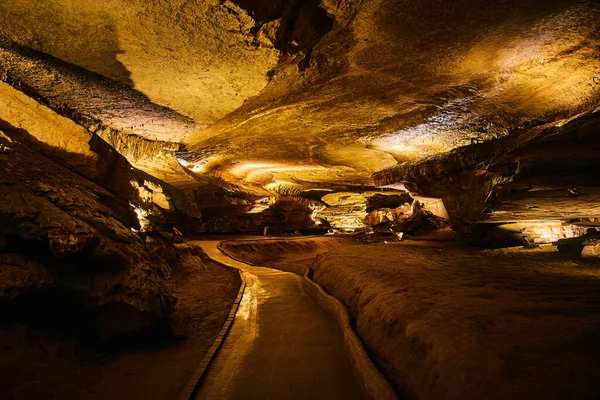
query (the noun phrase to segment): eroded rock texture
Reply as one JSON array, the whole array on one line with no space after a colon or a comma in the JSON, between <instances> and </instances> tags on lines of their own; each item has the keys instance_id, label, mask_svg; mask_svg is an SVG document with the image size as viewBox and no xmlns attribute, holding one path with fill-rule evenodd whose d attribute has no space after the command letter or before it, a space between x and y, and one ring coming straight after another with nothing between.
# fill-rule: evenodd
<instances>
[{"instance_id":1,"label":"eroded rock texture","mask_svg":"<svg viewBox=\"0 0 600 400\"><path fill-rule=\"evenodd\" d=\"M198 208L175 189L132 168L126 160L100 138L75 125L76 132L63 131L65 146L50 146L24 129L17 128L0 119L2 150L0 154L0 236L0 305L6 314L20 320L33 321L69 318L85 336L104 341L152 326L170 314L176 301L170 290L170 268L167 260L175 255L163 237L150 234L146 237L136 234L135 230L165 230L172 226L198 230L201 224ZM42 127L52 121L58 129L68 127L68 121L64 121L40 105L38 112L32 120ZM83 140L89 140L86 150ZM146 213L142 219L140 210Z\"/></svg>"},{"instance_id":2,"label":"eroded rock texture","mask_svg":"<svg viewBox=\"0 0 600 400\"><path fill-rule=\"evenodd\" d=\"M597 1L543 0L457 1L344 0L128 1L39 1L33 8L24 0L11 0L0 3L0 101L3 213L2 249L10 283L4 293L10 303L24 292L61 289L85 297L81 304L102 307L117 303L158 318L167 314L173 303L168 286L167 248L159 244L177 229L187 235L208 232L284 233L358 230L399 236L442 227L448 217L453 227L493 246L545 244L582 235L599 224L598 144L600 92L600 7ZM585 257L594 257L596 246L588 243ZM92 267L78 267L91 259Z\"/></svg>"},{"instance_id":3,"label":"eroded rock texture","mask_svg":"<svg viewBox=\"0 0 600 400\"><path fill-rule=\"evenodd\" d=\"M534 1L519 2L503 1L487 5L472 1L455 2L450 8L446 3L383 1L320 3L334 19L333 28L311 49L308 67L304 69L305 52L291 53L280 65L273 80L263 92L223 119L188 138L188 148L199 155L191 160L205 172L220 173L227 171L239 175L244 165L244 178L261 185L271 182L325 187L336 174L335 181L369 183L369 174L407 160L414 160L476 142L502 137L523 128L557 120L594 107L598 102L598 54L597 4L590 2L554 1L549 3Z\"/></svg>"},{"instance_id":4,"label":"eroded rock texture","mask_svg":"<svg viewBox=\"0 0 600 400\"><path fill-rule=\"evenodd\" d=\"M252 31L254 22L247 13L233 2L212 0L146 2L137 0L124 3L118 0L100 3L93 1L67 1L59 4L53 1L40 1L33 9L27 1L11 0L2 3L0 10L3 16L0 29L13 41L100 74L113 80L135 86L155 102L192 117L201 125L209 124L242 104L245 99L258 93L267 83L266 73L277 63L277 54L269 40L260 41Z\"/></svg>"},{"instance_id":5,"label":"eroded rock texture","mask_svg":"<svg viewBox=\"0 0 600 400\"><path fill-rule=\"evenodd\" d=\"M376 174L376 180L382 184L401 181L428 195L442 198L452 217L459 220L476 221L484 218L494 221L528 219L566 219L589 218L598 216L598 164L596 158L599 150L600 114L596 111L580 115L574 118L530 129L506 138L482 144L465 147L429 158L414 164L402 165Z\"/></svg>"},{"instance_id":6,"label":"eroded rock texture","mask_svg":"<svg viewBox=\"0 0 600 400\"><path fill-rule=\"evenodd\" d=\"M61 7L45 0L27 12L20 0L3 2L0 29L0 79L103 138L134 166L185 191L187 198L201 205L215 231L248 231L264 222L257 215L262 203L287 202L291 198L316 200L312 208L327 205L321 198L328 193L362 193L376 190L372 174L379 185L405 183L412 193L443 198L454 225L480 220L484 211L494 211L491 220L501 222L529 219L564 220L565 215L588 218L593 212L570 212L571 199L559 199L559 194L583 185L576 179L547 186L538 179L550 179L562 164L585 170L575 148L593 136L593 126L577 144L552 130L566 128L567 120L581 113L592 119L600 98L600 32L597 25L600 9L596 1L500 1L493 4L462 0L449 5L444 2L406 2L395 0L343 1L167 1L149 5L138 1L122 4L112 1L100 7L90 2L67 2ZM561 161L548 161L552 150L529 156L538 145L548 149L569 148ZM500 191L511 198L512 209L490 205ZM596 189L575 190L579 200L596 195ZM513 176L521 170L518 190ZM304 207L306 217L315 210ZM592 176L595 170L580 173Z\"/></svg>"}]
</instances>

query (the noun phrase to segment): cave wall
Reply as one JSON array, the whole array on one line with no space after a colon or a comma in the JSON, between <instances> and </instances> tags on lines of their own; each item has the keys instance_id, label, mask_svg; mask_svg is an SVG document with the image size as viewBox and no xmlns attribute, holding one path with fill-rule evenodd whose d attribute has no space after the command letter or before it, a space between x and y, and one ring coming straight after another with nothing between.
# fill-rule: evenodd
<instances>
[{"instance_id":1,"label":"cave wall","mask_svg":"<svg viewBox=\"0 0 600 400\"><path fill-rule=\"evenodd\" d=\"M486 143L463 147L449 152L434 156L413 164L403 165L379 172L374 177L380 185L401 182L417 193L442 198L452 220L457 224L487 220L494 222L525 220L565 220L594 218L600 212L597 201L600 185L597 157L599 149L600 109L568 119L529 129L509 137Z\"/></svg>"},{"instance_id":2,"label":"cave wall","mask_svg":"<svg viewBox=\"0 0 600 400\"><path fill-rule=\"evenodd\" d=\"M199 207L180 190L154 177L136 169L110 145L97 135L0 81L3 106L0 110L0 258L0 307L6 318L29 323L65 323L89 340L107 341L148 328L163 321L173 310L176 300L171 292L169 263L176 257L171 243L175 232L172 227L187 233L203 231L204 225Z\"/></svg>"},{"instance_id":3,"label":"cave wall","mask_svg":"<svg viewBox=\"0 0 600 400\"><path fill-rule=\"evenodd\" d=\"M558 170L540 157L480 151L479 142L488 141L502 149L502 137L521 136L538 125L546 135L546 126L595 109L599 103L600 83L600 30L595 22L600 15L597 1L500 1L492 4L463 0L454 3L392 0L290 1L161 2L153 5L135 2L119 8L113 1L100 8L93 4L65 2L63 10L45 1L33 12L22 11L19 0L1 5L5 16L0 24L0 79L102 138L138 169L172 183L173 187L139 176L133 189L149 199L162 199L163 193L180 200L176 208L192 210L191 202L210 209L208 213L226 212L219 224L233 226L237 214L245 214L261 197L286 193L298 196L317 190L344 191L343 186L355 188L373 185L373 172L378 183L406 181L412 192L443 199L451 218L457 221L473 221L483 217L500 191L525 207L513 180L516 172L553 175ZM580 171L589 160L575 151L564 162L581 159ZM147 203L157 217L166 209ZM106 38L101 44L91 42L97 37ZM255 224L251 218L239 226ZM567 140L558 144L573 147ZM578 181L563 184L576 186Z\"/></svg>"},{"instance_id":4,"label":"cave wall","mask_svg":"<svg viewBox=\"0 0 600 400\"><path fill-rule=\"evenodd\" d=\"M73 313L83 312L81 320L87 335L103 340L141 329L165 317L172 311L175 301L170 291L169 280L170 269L164 258L152 255L152 251L133 230L141 227L127 200L55 161L41 152L41 145L29 142L22 131L3 123L1 140L3 149L0 153L0 222L2 229L0 236L0 305L5 316L28 322L29 317L36 321L40 310L47 310L46 318Z\"/></svg>"},{"instance_id":5,"label":"cave wall","mask_svg":"<svg viewBox=\"0 0 600 400\"><path fill-rule=\"evenodd\" d=\"M84 128L76 124L72 121L55 113L4 82L0 82L0 101L3 105L0 109L0 119L27 131L33 138L50 146L63 153L74 153L73 157L65 160L71 167L91 179L99 178L103 174L106 167L101 164L96 153L90 149L89 143L93 135Z\"/></svg>"}]
</instances>

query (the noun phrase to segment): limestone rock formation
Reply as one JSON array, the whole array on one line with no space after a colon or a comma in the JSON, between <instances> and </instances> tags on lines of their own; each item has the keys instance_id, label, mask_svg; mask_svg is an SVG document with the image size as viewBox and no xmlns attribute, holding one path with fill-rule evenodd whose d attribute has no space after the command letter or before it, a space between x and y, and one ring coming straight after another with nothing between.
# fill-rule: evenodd
<instances>
[{"instance_id":1,"label":"limestone rock formation","mask_svg":"<svg viewBox=\"0 0 600 400\"><path fill-rule=\"evenodd\" d=\"M491 222L509 221L572 220L588 220L595 217L600 210L596 199L599 192L598 167L596 160L600 144L597 133L600 129L600 114L595 110L572 119L529 129L504 139L461 148L408 165L403 165L378 173L375 179L380 183L403 182L414 190L427 195L442 198L455 224L467 221L487 220Z\"/></svg>"},{"instance_id":2,"label":"limestone rock formation","mask_svg":"<svg viewBox=\"0 0 600 400\"><path fill-rule=\"evenodd\" d=\"M10 148L9 152L0 153L0 271L1 278L0 308L17 319L58 316L62 313L80 313L85 334L103 341L146 328L167 317L176 303L169 284L170 268L165 259L169 257L166 251L158 251L155 243L146 244L145 240L133 231L141 229L141 220L134 210L148 207L147 211L162 217L161 224L154 220L146 230L164 229L171 224L186 221L187 225L179 224L180 228L191 227L200 217L199 210L173 188L161 187L153 177L142 178L122 157L100 139L79 128L79 135L66 136L74 141L86 136L91 144L81 153L75 152L78 148L67 146L60 148L50 146L23 129L16 128L5 121L0 121L3 133L0 138L3 148ZM38 116L35 120L40 127L49 122ZM181 212L188 213L184 219Z\"/></svg>"},{"instance_id":3,"label":"limestone rock formation","mask_svg":"<svg viewBox=\"0 0 600 400\"><path fill-rule=\"evenodd\" d=\"M3 275L8 277L2 291L10 303L22 294L64 289L85 297L83 304L104 308L115 302L156 317L167 315L173 303L168 286L168 241L174 228L187 235L211 232L282 233L335 231L410 235L445 226L448 218L454 229L470 235L473 242L492 247L520 244L535 246L584 235L587 228L599 226L600 77L600 6L594 0L455 1L343 0L118 1L38 1L34 8L25 0L11 0L0 3L0 166ZM83 260L103 260L86 268L79 268ZM587 245L586 257L596 251L595 245Z\"/></svg>"},{"instance_id":4,"label":"limestone rock formation","mask_svg":"<svg viewBox=\"0 0 600 400\"><path fill-rule=\"evenodd\" d=\"M208 173L220 174L237 170L240 163L248 163L250 181L263 185L264 173L270 173L275 181L302 185L306 188L326 187L336 175L335 182L370 184L370 174L406 161L414 161L462 146L503 137L529 127L560 120L594 108L598 103L598 73L600 65L596 56L599 40L596 24L600 10L595 2L527 0L522 2L500 1L492 5L470 0L459 1L449 8L445 2L407 2L389 1L344 1L319 3L334 21L332 28L309 51L289 51L275 71L274 78L264 91L218 122L186 138L189 149L197 155L189 159ZM300 12L293 26L308 26L312 20Z\"/></svg>"},{"instance_id":5,"label":"limestone rock formation","mask_svg":"<svg viewBox=\"0 0 600 400\"><path fill-rule=\"evenodd\" d=\"M582 258L586 260L591 260L596 261L600 260L600 240L589 240L584 243L584 247L581 253Z\"/></svg>"},{"instance_id":6,"label":"limestone rock formation","mask_svg":"<svg viewBox=\"0 0 600 400\"><path fill-rule=\"evenodd\" d=\"M119 82L134 86L147 95L152 101L194 118L201 125L209 124L243 104L244 100L258 93L268 82L267 73L277 63L277 53L272 43L258 42L252 30L254 22L248 13L231 1L209 0L149 2L136 0L125 3L117 0L100 3L90 0L59 3L48 0L39 1L33 10L27 1L11 0L0 4L0 31L11 40Z\"/></svg>"},{"instance_id":7,"label":"limestone rock formation","mask_svg":"<svg viewBox=\"0 0 600 400\"><path fill-rule=\"evenodd\" d=\"M407 217L411 214L411 205L407 203L403 205L393 209L387 208L380 208L372 211L366 216L364 221L367 226L374 226L382 224L389 224L402 218Z\"/></svg>"}]
</instances>

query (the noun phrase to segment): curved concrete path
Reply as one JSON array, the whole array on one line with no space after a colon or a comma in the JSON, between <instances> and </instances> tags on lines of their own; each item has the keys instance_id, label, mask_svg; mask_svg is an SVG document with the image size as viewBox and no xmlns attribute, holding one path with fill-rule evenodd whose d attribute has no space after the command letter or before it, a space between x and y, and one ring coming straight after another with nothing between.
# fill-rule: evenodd
<instances>
[{"instance_id":1,"label":"curved concrete path","mask_svg":"<svg viewBox=\"0 0 600 400\"><path fill-rule=\"evenodd\" d=\"M217 248L220 241L195 241L191 243L200 246L213 260L241 270L247 283L246 289L233 325L221 348L214 359L195 396L196 400L230 399L234 400L321 399L364 399L344 346L342 332L332 316L323 310L304 290L302 278L294 274L263 267L254 267L234 260L221 253Z\"/></svg>"}]
</instances>

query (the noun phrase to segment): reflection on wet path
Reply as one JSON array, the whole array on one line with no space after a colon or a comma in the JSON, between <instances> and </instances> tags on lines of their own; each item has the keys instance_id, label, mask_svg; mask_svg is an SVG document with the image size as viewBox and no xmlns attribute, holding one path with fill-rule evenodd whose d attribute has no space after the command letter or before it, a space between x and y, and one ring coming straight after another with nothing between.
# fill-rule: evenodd
<instances>
[{"instance_id":1,"label":"reflection on wet path","mask_svg":"<svg viewBox=\"0 0 600 400\"><path fill-rule=\"evenodd\" d=\"M231 259L220 252L217 247L220 241L195 241L210 257L219 262L241 270L247 284L238 313L231 329L202 383L195 398L204 399L363 399L362 394L355 377L343 343L341 330L331 315L327 313L304 291L302 278L293 274L267 268L251 266Z\"/></svg>"}]
</instances>

